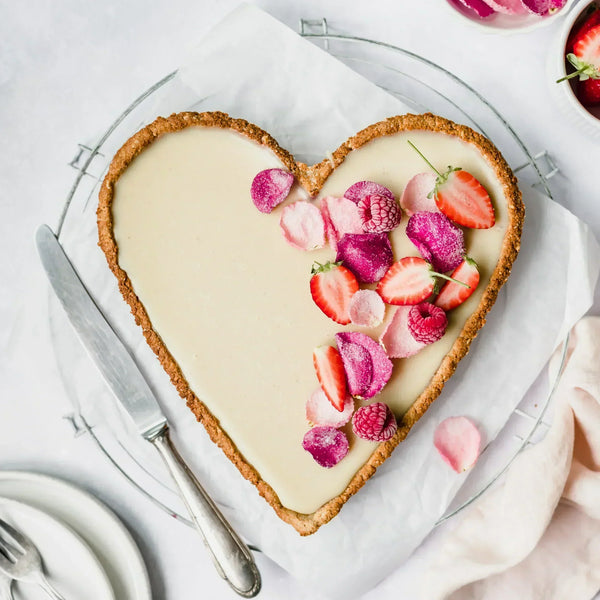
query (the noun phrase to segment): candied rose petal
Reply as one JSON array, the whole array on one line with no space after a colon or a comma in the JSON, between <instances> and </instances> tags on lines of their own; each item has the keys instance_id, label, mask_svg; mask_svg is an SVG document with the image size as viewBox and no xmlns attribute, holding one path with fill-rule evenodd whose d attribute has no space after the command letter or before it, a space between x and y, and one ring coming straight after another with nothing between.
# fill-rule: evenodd
<instances>
[{"instance_id":1,"label":"candied rose petal","mask_svg":"<svg viewBox=\"0 0 600 600\"><path fill-rule=\"evenodd\" d=\"M346 398L343 411L338 411L331 403L321 388L317 388L310 396L306 404L306 417L311 425L320 426L328 426L338 428L348 423L354 410L354 399L349 394Z\"/></svg>"},{"instance_id":2,"label":"candied rose petal","mask_svg":"<svg viewBox=\"0 0 600 600\"><path fill-rule=\"evenodd\" d=\"M281 215L280 224L284 237L288 243L296 248L303 250L311 250L325 246L325 226L321 212L316 206L306 201L299 201L292 204L287 205L283 210Z\"/></svg>"},{"instance_id":3,"label":"candied rose petal","mask_svg":"<svg viewBox=\"0 0 600 600\"><path fill-rule=\"evenodd\" d=\"M336 261L343 261L343 265L352 271L361 283L374 283L380 280L387 271L393 262L393 254L390 241L385 233L361 234L353 234L347 233L339 240L337 252Z\"/></svg>"},{"instance_id":4,"label":"candied rose petal","mask_svg":"<svg viewBox=\"0 0 600 600\"><path fill-rule=\"evenodd\" d=\"M527 12L522 0L485 0L488 5L496 11L500 13L513 15L516 14L526 14Z\"/></svg>"},{"instance_id":5,"label":"candied rose petal","mask_svg":"<svg viewBox=\"0 0 600 600\"><path fill-rule=\"evenodd\" d=\"M367 335L360 332L342 332L335 335L342 359L344 361L344 355L340 347L342 347L354 344L361 346L369 353L372 364L372 378L368 388L363 391L360 395L364 398L368 399L374 396L382 390L389 380L392 374L393 364L386 354L384 350L377 342ZM346 368L346 361L343 366Z\"/></svg>"},{"instance_id":6,"label":"candied rose petal","mask_svg":"<svg viewBox=\"0 0 600 600\"><path fill-rule=\"evenodd\" d=\"M439 272L444 273L457 267L463 260L465 252L464 234L462 230L448 219L445 215L439 212L417 212L410 217L406 229L406 235L417 248L425 260L431 263L434 269Z\"/></svg>"},{"instance_id":7,"label":"candied rose petal","mask_svg":"<svg viewBox=\"0 0 600 600\"><path fill-rule=\"evenodd\" d=\"M358 409L352 418L352 424L354 433L359 437L366 440L380 442L389 440L395 433L397 429L397 422L390 408L384 402L377 402Z\"/></svg>"},{"instance_id":8,"label":"candied rose petal","mask_svg":"<svg viewBox=\"0 0 600 600\"><path fill-rule=\"evenodd\" d=\"M349 308L349 315L352 323L360 326L371 327L375 327L381 324L383 320L385 312L385 303L376 291L367 289L359 290L351 297Z\"/></svg>"},{"instance_id":9,"label":"candied rose petal","mask_svg":"<svg viewBox=\"0 0 600 600\"><path fill-rule=\"evenodd\" d=\"M400 200L400 206L406 212L409 217L418 212L440 212L436 205L434 197L428 198L428 195L434 190L436 179L435 173L429 172L424 172L416 175L411 178L406 185L402 193Z\"/></svg>"},{"instance_id":10,"label":"candied rose petal","mask_svg":"<svg viewBox=\"0 0 600 600\"><path fill-rule=\"evenodd\" d=\"M395 311L391 319L382 333L380 338L380 342L390 358L406 358L415 355L427 345L416 340L410 331L408 324L408 316L413 306L398 306Z\"/></svg>"},{"instance_id":11,"label":"candied rose petal","mask_svg":"<svg viewBox=\"0 0 600 600\"><path fill-rule=\"evenodd\" d=\"M294 175L286 170L276 168L261 171L255 177L251 185L251 196L254 203L258 210L264 213L269 213L288 196L292 185L294 181Z\"/></svg>"},{"instance_id":12,"label":"candied rose petal","mask_svg":"<svg viewBox=\"0 0 600 600\"><path fill-rule=\"evenodd\" d=\"M345 233L363 233L362 221L360 217L357 205L346 198L341 198L329 196L321 199L321 209L325 224L328 241L333 251L337 252L338 242Z\"/></svg>"},{"instance_id":13,"label":"candied rose petal","mask_svg":"<svg viewBox=\"0 0 600 600\"><path fill-rule=\"evenodd\" d=\"M373 380L373 362L370 354L366 348L359 344L351 342L342 334L336 334L336 340L338 349L342 358L348 386L350 393L355 396L363 396L369 389Z\"/></svg>"},{"instance_id":14,"label":"candied rose petal","mask_svg":"<svg viewBox=\"0 0 600 600\"><path fill-rule=\"evenodd\" d=\"M344 194L344 197L352 201L357 204L361 200L368 195L375 195L386 196L394 200L394 195L389 189L382 185L372 181L360 181L349 187Z\"/></svg>"},{"instance_id":15,"label":"candied rose petal","mask_svg":"<svg viewBox=\"0 0 600 600\"><path fill-rule=\"evenodd\" d=\"M349 443L346 435L342 432L332 427L326 426L319 426L311 429L305 434L302 445L304 449L310 453L318 464L323 467L330 468L334 466L339 462L347 455L349 448Z\"/></svg>"},{"instance_id":16,"label":"candied rose petal","mask_svg":"<svg viewBox=\"0 0 600 600\"><path fill-rule=\"evenodd\" d=\"M495 13L494 9L493 9L487 4L482 0L453 0L457 3L465 7L471 11L476 15L481 18L485 18L490 16Z\"/></svg>"},{"instance_id":17,"label":"candied rose petal","mask_svg":"<svg viewBox=\"0 0 600 600\"><path fill-rule=\"evenodd\" d=\"M444 461L450 465L457 473L461 473L474 465L478 458L480 452L481 436L475 424L468 417L461 416L457 417L450 417L441 422L436 429L434 435L434 444Z\"/></svg>"}]
</instances>

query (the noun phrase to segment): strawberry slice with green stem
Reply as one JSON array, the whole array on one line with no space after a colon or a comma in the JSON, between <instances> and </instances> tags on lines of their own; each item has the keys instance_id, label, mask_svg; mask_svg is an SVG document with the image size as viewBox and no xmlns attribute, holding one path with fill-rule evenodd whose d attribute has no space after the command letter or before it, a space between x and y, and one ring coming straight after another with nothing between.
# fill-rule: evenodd
<instances>
[{"instance_id":1,"label":"strawberry slice with green stem","mask_svg":"<svg viewBox=\"0 0 600 600\"><path fill-rule=\"evenodd\" d=\"M495 214L489 194L477 179L470 173L461 169L449 166L447 171L440 173L412 142L408 141L409 145L416 151L437 175L435 187L431 194L434 196L437 208L450 219L459 225L470 228L479 229L487 229L493 227L495 223Z\"/></svg>"},{"instance_id":2,"label":"strawberry slice with green stem","mask_svg":"<svg viewBox=\"0 0 600 600\"><path fill-rule=\"evenodd\" d=\"M590 29L575 42L573 52L567 54L566 58L574 67L575 71L557 80L557 83L579 76L579 81L584 81L590 79L600 79L600 25L596 25Z\"/></svg>"},{"instance_id":3,"label":"strawberry slice with green stem","mask_svg":"<svg viewBox=\"0 0 600 600\"><path fill-rule=\"evenodd\" d=\"M343 266L341 262L329 262L322 264L317 262L313 264L311 272L313 276L310 281L310 289L313 300L323 313L336 322L345 325L351 322L349 311L351 298L359 290L359 285L355 276L350 270Z\"/></svg>"},{"instance_id":4,"label":"strawberry slice with green stem","mask_svg":"<svg viewBox=\"0 0 600 600\"><path fill-rule=\"evenodd\" d=\"M460 286L470 287L467 284L437 272L433 271L431 264L419 257L406 257L393 264L380 281L377 287L377 291L386 303L394 305L416 305L428 298L433 294L437 286L437 278L442 278L455 283Z\"/></svg>"},{"instance_id":5,"label":"strawberry slice with green stem","mask_svg":"<svg viewBox=\"0 0 600 600\"><path fill-rule=\"evenodd\" d=\"M313 362L320 385L323 391L333 406L341 413L344 409L345 400L348 394L347 387L346 376L342 359L338 350L331 346L321 346L313 349Z\"/></svg>"},{"instance_id":6,"label":"strawberry slice with green stem","mask_svg":"<svg viewBox=\"0 0 600 600\"><path fill-rule=\"evenodd\" d=\"M475 290L480 280L480 276L477 265L473 259L465 257L464 261L452 272L450 277L464 285L460 285L454 281L448 281L442 288L434 303L438 307L448 311L458 306L467 300Z\"/></svg>"}]
</instances>

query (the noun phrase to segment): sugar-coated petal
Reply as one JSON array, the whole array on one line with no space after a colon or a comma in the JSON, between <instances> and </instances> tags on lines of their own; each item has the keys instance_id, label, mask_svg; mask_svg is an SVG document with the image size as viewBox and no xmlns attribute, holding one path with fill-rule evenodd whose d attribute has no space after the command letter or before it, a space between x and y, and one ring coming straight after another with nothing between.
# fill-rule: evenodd
<instances>
[{"instance_id":1,"label":"sugar-coated petal","mask_svg":"<svg viewBox=\"0 0 600 600\"><path fill-rule=\"evenodd\" d=\"M296 248L303 250L311 250L325 246L325 226L321 212L316 206L306 201L299 201L285 206L282 212L280 222L280 226L287 242Z\"/></svg>"},{"instance_id":2,"label":"sugar-coated petal","mask_svg":"<svg viewBox=\"0 0 600 600\"><path fill-rule=\"evenodd\" d=\"M393 364L386 354L384 350L377 342L367 335L359 332L342 332L335 335L342 359L344 356L340 347L354 344L362 346L369 353L372 363L372 379L367 389L360 395L364 398L368 399L374 396L382 390L389 380L392 374ZM346 369L346 362L344 366Z\"/></svg>"},{"instance_id":3,"label":"sugar-coated petal","mask_svg":"<svg viewBox=\"0 0 600 600\"><path fill-rule=\"evenodd\" d=\"M360 181L349 187L344 194L344 197L352 201L357 204L361 200L368 195L375 195L386 196L394 200L394 195L389 189L382 185L372 181Z\"/></svg>"},{"instance_id":4,"label":"sugar-coated petal","mask_svg":"<svg viewBox=\"0 0 600 600\"><path fill-rule=\"evenodd\" d=\"M390 242L386 233L360 234L351 234L347 233L339 240L337 252L336 261L343 261L343 265L352 271L361 283L374 283L380 280L387 271L393 262L393 254Z\"/></svg>"},{"instance_id":5,"label":"sugar-coated petal","mask_svg":"<svg viewBox=\"0 0 600 600\"><path fill-rule=\"evenodd\" d=\"M311 454L316 462L322 467L331 468L341 461L347 455L349 448L349 443L346 435L342 432L332 427L324 426L319 426L311 429L306 433L303 439L303 448Z\"/></svg>"},{"instance_id":6,"label":"sugar-coated petal","mask_svg":"<svg viewBox=\"0 0 600 600\"><path fill-rule=\"evenodd\" d=\"M344 404L344 408L342 412L333 407L323 390L319 387L311 395L306 404L306 418L311 425L320 426L326 426L338 428L348 423L354 410L354 399L348 394Z\"/></svg>"},{"instance_id":7,"label":"sugar-coated petal","mask_svg":"<svg viewBox=\"0 0 600 600\"><path fill-rule=\"evenodd\" d=\"M364 397L370 388L373 378L373 362L370 353L362 345L352 342L343 334L336 334L336 341L343 363L349 391L353 396L359 396Z\"/></svg>"},{"instance_id":8,"label":"sugar-coated petal","mask_svg":"<svg viewBox=\"0 0 600 600\"><path fill-rule=\"evenodd\" d=\"M516 14L524 14L528 13L523 4L522 0L485 0L486 3L497 12L499 13L515 15Z\"/></svg>"},{"instance_id":9,"label":"sugar-coated petal","mask_svg":"<svg viewBox=\"0 0 600 600\"><path fill-rule=\"evenodd\" d=\"M384 330L380 338L380 342L390 358L406 358L415 355L427 345L416 340L410 331L408 324L408 316L413 306L398 306L393 314L391 319Z\"/></svg>"},{"instance_id":10,"label":"sugar-coated petal","mask_svg":"<svg viewBox=\"0 0 600 600\"><path fill-rule=\"evenodd\" d=\"M438 425L434 434L434 444L443 459L447 463L458 473L465 471L474 465L479 456L481 443L481 436L475 424L468 417L461 416L447 418Z\"/></svg>"},{"instance_id":11,"label":"sugar-coated petal","mask_svg":"<svg viewBox=\"0 0 600 600\"><path fill-rule=\"evenodd\" d=\"M482 0L454 0L456 1L471 11L476 15L481 18L486 18L494 14L496 12L491 7Z\"/></svg>"},{"instance_id":12,"label":"sugar-coated petal","mask_svg":"<svg viewBox=\"0 0 600 600\"><path fill-rule=\"evenodd\" d=\"M325 223L327 238L330 245L333 251L337 252L338 242L345 233L363 233L362 221L360 217L357 205L346 198L341 198L329 196L321 199L321 210Z\"/></svg>"},{"instance_id":13,"label":"sugar-coated petal","mask_svg":"<svg viewBox=\"0 0 600 600\"><path fill-rule=\"evenodd\" d=\"M521 0L527 11L534 14L544 16L553 13L565 6L566 0Z\"/></svg>"},{"instance_id":14,"label":"sugar-coated petal","mask_svg":"<svg viewBox=\"0 0 600 600\"><path fill-rule=\"evenodd\" d=\"M377 292L373 290L366 289L359 290L352 296L349 307L349 315L352 323L356 325L367 327L376 327L382 323L385 312L385 304Z\"/></svg>"},{"instance_id":15,"label":"sugar-coated petal","mask_svg":"<svg viewBox=\"0 0 600 600\"><path fill-rule=\"evenodd\" d=\"M434 269L440 273L444 273L455 268L462 262L465 253L464 232L443 214L439 212L417 212L410 217L406 229L406 234L422 255L424 259L431 263Z\"/></svg>"},{"instance_id":16,"label":"sugar-coated petal","mask_svg":"<svg viewBox=\"0 0 600 600\"><path fill-rule=\"evenodd\" d=\"M429 199L428 195L434 190L436 179L435 173L429 172L424 172L416 175L411 178L406 185L401 196L400 201L401 208L410 216L417 212L421 212L425 211L432 212L440 212L435 202L433 195Z\"/></svg>"},{"instance_id":17,"label":"sugar-coated petal","mask_svg":"<svg viewBox=\"0 0 600 600\"><path fill-rule=\"evenodd\" d=\"M255 177L251 185L251 196L254 203L258 210L264 213L269 213L288 196L292 185L294 181L294 175L286 170L276 168L261 171Z\"/></svg>"}]
</instances>

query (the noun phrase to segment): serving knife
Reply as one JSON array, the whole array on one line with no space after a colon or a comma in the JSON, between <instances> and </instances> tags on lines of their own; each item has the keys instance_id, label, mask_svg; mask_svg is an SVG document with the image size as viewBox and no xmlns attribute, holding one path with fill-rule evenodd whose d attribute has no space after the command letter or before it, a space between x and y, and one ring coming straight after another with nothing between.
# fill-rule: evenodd
<instances>
[{"instance_id":1,"label":"serving knife","mask_svg":"<svg viewBox=\"0 0 600 600\"><path fill-rule=\"evenodd\" d=\"M257 595L261 587L260 575L249 549L234 531L178 453L170 438L168 423L154 395L130 354L104 317L85 288L55 235L47 225L41 225L36 232L36 243L41 260L50 282L83 345L98 368L109 387L134 422L140 435L155 446L169 470L195 525L202 537L218 572L240 596L251 598Z\"/></svg>"}]
</instances>

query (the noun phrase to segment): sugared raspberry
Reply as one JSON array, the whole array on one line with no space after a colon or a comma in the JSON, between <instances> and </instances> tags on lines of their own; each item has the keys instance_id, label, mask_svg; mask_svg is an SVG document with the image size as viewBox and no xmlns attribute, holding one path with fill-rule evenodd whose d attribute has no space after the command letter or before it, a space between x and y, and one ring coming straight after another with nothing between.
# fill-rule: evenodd
<instances>
[{"instance_id":1,"label":"sugared raspberry","mask_svg":"<svg viewBox=\"0 0 600 600\"><path fill-rule=\"evenodd\" d=\"M363 226L363 230L367 233L385 233L391 231L397 227L401 220L402 213L399 205L395 199L381 195L373 194L366 196L359 201L358 205L359 213Z\"/></svg>"},{"instance_id":2,"label":"sugared raspberry","mask_svg":"<svg viewBox=\"0 0 600 600\"><path fill-rule=\"evenodd\" d=\"M428 302L423 302L412 307L408 315L408 327L415 340L422 343L429 344L436 342L444 335L447 327L447 318L444 310Z\"/></svg>"},{"instance_id":3,"label":"sugared raspberry","mask_svg":"<svg viewBox=\"0 0 600 600\"><path fill-rule=\"evenodd\" d=\"M359 437L366 440L379 442L388 440L393 436L397 429L397 425L396 420L390 409L385 403L378 402L359 408L355 413L352 419L353 432Z\"/></svg>"}]
</instances>

